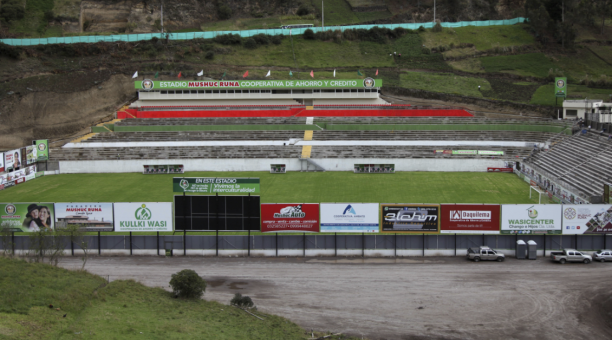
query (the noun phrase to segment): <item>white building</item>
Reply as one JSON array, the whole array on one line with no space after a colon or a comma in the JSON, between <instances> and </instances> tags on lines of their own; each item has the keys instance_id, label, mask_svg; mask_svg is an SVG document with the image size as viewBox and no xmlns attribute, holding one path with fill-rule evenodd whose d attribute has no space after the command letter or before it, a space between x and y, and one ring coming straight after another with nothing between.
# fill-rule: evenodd
<instances>
[{"instance_id":1,"label":"white building","mask_svg":"<svg viewBox=\"0 0 612 340\"><path fill-rule=\"evenodd\" d=\"M610 104L603 103L603 100L590 100L586 99L584 100L567 100L563 101L563 115L559 118L568 119L575 119L577 118L586 119L585 112L594 113L596 109L603 105L609 106Z\"/></svg>"}]
</instances>

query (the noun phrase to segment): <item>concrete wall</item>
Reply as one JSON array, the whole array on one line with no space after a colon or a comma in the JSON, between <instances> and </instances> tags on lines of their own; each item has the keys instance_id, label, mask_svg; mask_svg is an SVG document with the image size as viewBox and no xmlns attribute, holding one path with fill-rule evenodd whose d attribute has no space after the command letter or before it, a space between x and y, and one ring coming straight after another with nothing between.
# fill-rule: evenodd
<instances>
[{"instance_id":1,"label":"concrete wall","mask_svg":"<svg viewBox=\"0 0 612 340\"><path fill-rule=\"evenodd\" d=\"M143 172L143 165L174 164L183 164L185 171L270 171L270 164L287 164L287 171L300 171L304 166L298 158L279 158L277 159L174 159L164 160L160 159L140 160L112 160L90 161L60 161L60 173L110 173ZM504 167L504 160L498 159L403 159L378 158L346 159L326 158L313 160L328 171L353 171L355 164L395 164L396 171L433 171L456 172L484 172L489 167Z\"/></svg>"}]
</instances>

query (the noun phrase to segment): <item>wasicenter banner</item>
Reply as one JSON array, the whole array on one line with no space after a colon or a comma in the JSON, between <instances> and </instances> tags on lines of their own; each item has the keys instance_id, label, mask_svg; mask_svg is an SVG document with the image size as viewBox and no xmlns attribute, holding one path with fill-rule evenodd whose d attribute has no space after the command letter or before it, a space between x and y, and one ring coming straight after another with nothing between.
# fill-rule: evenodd
<instances>
[{"instance_id":1,"label":"wasicenter banner","mask_svg":"<svg viewBox=\"0 0 612 340\"><path fill-rule=\"evenodd\" d=\"M593 205L584 205L563 205L563 234L607 234L612 233L612 205L595 204Z\"/></svg>"},{"instance_id":2,"label":"wasicenter banner","mask_svg":"<svg viewBox=\"0 0 612 340\"><path fill-rule=\"evenodd\" d=\"M114 219L115 231L120 232L142 232L173 231L172 216L172 203L168 202L146 202L142 203L114 203Z\"/></svg>"},{"instance_id":3,"label":"wasicenter banner","mask_svg":"<svg viewBox=\"0 0 612 340\"><path fill-rule=\"evenodd\" d=\"M544 205L520 204L518 205L502 205L502 213L501 234L561 234L562 220L561 221L562 205Z\"/></svg>"},{"instance_id":4,"label":"wasicenter banner","mask_svg":"<svg viewBox=\"0 0 612 340\"><path fill-rule=\"evenodd\" d=\"M364 78L366 79L350 79L308 80L251 80L229 81L191 81L187 80L181 81L155 81L148 79L135 82L135 89L148 91L153 90L171 90L176 89L180 90L185 89L193 90L202 89L268 89L272 88L277 89L303 89L326 88L361 88L369 89L382 87L382 79Z\"/></svg>"},{"instance_id":5,"label":"wasicenter banner","mask_svg":"<svg viewBox=\"0 0 612 340\"><path fill-rule=\"evenodd\" d=\"M173 177L173 192L196 193L222 193L226 194L230 193L249 194L260 194L260 178L187 178Z\"/></svg>"},{"instance_id":6,"label":"wasicenter banner","mask_svg":"<svg viewBox=\"0 0 612 340\"><path fill-rule=\"evenodd\" d=\"M379 205L375 203L321 203L321 232L347 232L370 233L375 233L379 232Z\"/></svg>"}]
</instances>

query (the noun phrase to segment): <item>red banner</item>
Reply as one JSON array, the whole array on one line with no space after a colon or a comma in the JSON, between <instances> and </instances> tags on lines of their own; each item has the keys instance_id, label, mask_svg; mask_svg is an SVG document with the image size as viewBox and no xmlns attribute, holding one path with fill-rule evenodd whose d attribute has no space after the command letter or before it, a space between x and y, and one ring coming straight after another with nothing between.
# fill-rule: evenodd
<instances>
[{"instance_id":1,"label":"red banner","mask_svg":"<svg viewBox=\"0 0 612 340\"><path fill-rule=\"evenodd\" d=\"M498 168L488 167L487 170L487 172L504 172L511 173L513 172L513 168Z\"/></svg>"},{"instance_id":2,"label":"red banner","mask_svg":"<svg viewBox=\"0 0 612 340\"><path fill-rule=\"evenodd\" d=\"M277 204L261 204L261 232L319 232L319 204L308 204L290 203L284 204L281 203Z\"/></svg>"},{"instance_id":3,"label":"red banner","mask_svg":"<svg viewBox=\"0 0 612 340\"><path fill-rule=\"evenodd\" d=\"M441 233L471 233L480 234L484 233L491 234L497 234L500 230L500 205L480 204L441 204Z\"/></svg>"}]
</instances>

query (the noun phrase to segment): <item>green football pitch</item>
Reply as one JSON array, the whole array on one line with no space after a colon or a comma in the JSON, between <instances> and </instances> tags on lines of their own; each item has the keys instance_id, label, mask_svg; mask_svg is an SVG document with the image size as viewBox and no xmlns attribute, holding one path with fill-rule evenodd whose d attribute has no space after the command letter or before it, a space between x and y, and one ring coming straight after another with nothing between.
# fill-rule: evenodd
<instances>
[{"instance_id":1,"label":"green football pitch","mask_svg":"<svg viewBox=\"0 0 612 340\"><path fill-rule=\"evenodd\" d=\"M399 172L395 174L356 174L349 172L340 172L271 174L266 172L187 172L184 177L259 177L261 181L261 203L363 202L384 203L495 203L504 204L537 203L537 197L529 199L529 185L515 175L506 173L442 172ZM121 173L119 174L67 174L46 176L0 191L0 201L5 203L26 202L170 202L173 200L172 178L177 175L146 175L134 173Z\"/></svg>"}]
</instances>

